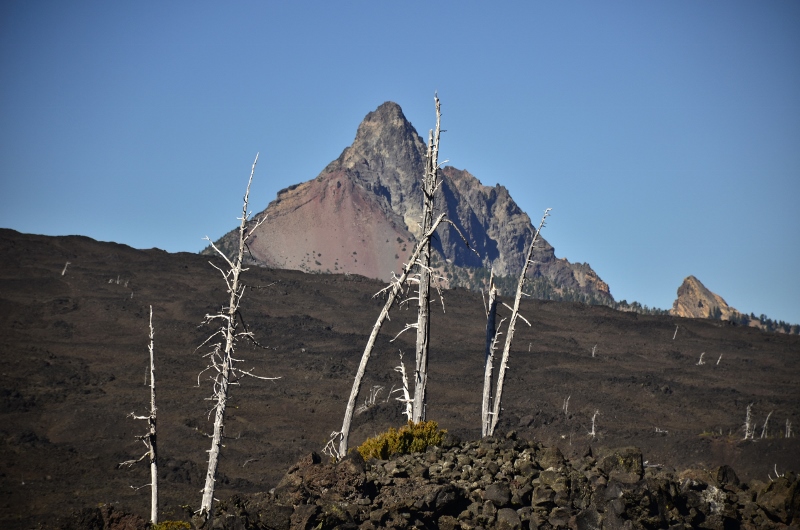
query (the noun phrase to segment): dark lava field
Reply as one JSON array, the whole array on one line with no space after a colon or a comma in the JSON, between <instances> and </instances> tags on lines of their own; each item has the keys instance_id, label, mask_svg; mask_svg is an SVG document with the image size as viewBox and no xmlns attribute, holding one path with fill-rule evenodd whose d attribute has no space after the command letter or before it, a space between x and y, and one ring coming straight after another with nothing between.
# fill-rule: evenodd
<instances>
[{"instance_id":1,"label":"dark lava field","mask_svg":"<svg viewBox=\"0 0 800 530\"><path fill-rule=\"evenodd\" d=\"M228 301L222 276L201 255L137 249L82 237L37 237L3 229L0 233L0 528L28 528L80 508L108 503L148 517L149 489L134 489L149 482L149 467L119 468L119 462L139 457L146 449L136 437L146 432L145 422L128 418L129 413L144 414L150 405L146 382L149 306L154 311L160 483L162 519L183 518L182 505L199 506L212 424L209 418L211 386L207 376L197 376L206 366L202 344L214 329L201 325L205 314L216 312ZM678 469L732 466L742 480L768 480L768 474L800 471L800 439L786 436L787 420L800 433L800 337L768 333L723 322L625 313L599 306L531 300L522 303L522 313L532 324L519 323L509 364L499 434L514 430L522 437L559 447L567 458L582 456L587 448L639 446L647 463ZM252 268L243 275L248 288L241 305L244 320L261 346L242 343L236 353L243 367L274 380L245 379L231 391L216 497L273 489L292 464L312 451L320 452L332 431L339 430L352 383L368 335L384 300L373 296L385 285L362 277ZM458 289L444 291L445 313L437 299L433 306L427 417L464 441L479 438L485 328L484 306L480 294ZM362 404L370 389L381 386L376 403L354 418L351 444L404 422L397 396L399 353L411 370L414 354L412 333L389 342L417 313L414 309L395 309L378 339L359 400ZM756 439L743 441L746 409L751 402ZM596 410L596 437L588 434Z\"/></svg>"}]
</instances>

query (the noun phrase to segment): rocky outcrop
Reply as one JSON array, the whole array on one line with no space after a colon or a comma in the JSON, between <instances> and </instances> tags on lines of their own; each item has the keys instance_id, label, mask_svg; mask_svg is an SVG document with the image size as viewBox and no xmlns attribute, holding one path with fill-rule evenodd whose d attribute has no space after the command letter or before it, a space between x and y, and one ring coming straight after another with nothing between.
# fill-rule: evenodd
<instances>
[{"instance_id":1,"label":"rocky outcrop","mask_svg":"<svg viewBox=\"0 0 800 530\"><path fill-rule=\"evenodd\" d=\"M674 316L690 318L715 318L729 320L740 315L739 311L729 306L723 298L709 290L694 276L688 276L677 290L677 297L670 312Z\"/></svg>"},{"instance_id":2,"label":"rocky outcrop","mask_svg":"<svg viewBox=\"0 0 800 530\"><path fill-rule=\"evenodd\" d=\"M728 305L723 298L709 290L694 276L688 276L677 290L677 297L670 311L670 315L689 318L706 318L729 321L737 325L753 327L763 331L796 334L800 334L800 326L791 324L781 321L777 322L763 315L756 317L753 313L749 316Z\"/></svg>"},{"instance_id":3,"label":"rocky outcrop","mask_svg":"<svg viewBox=\"0 0 800 530\"><path fill-rule=\"evenodd\" d=\"M387 102L368 114L358 128L354 142L313 180L281 190L276 198L258 217L266 216L267 220L256 232L250 246L251 255L257 263L268 266L318 272L345 272L386 279L399 270L419 235L422 199L420 179L424 172L426 145L396 103ZM435 244L443 262L455 267L474 269L493 267L496 275L516 277L522 269L525 253L534 231L530 218L517 205L503 186L487 187L467 171L445 166L436 204L467 238L477 254L465 246L455 227L443 224ZM534 256L536 263L531 275L547 278L560 288L611 299L608 287L587 264L574 264L556 257L552 246L543 239ZM216 243L223 249L231 249L237 234L232 231Z\"/></svg>"},{"instance_id":4,"label":"rocky outcrop","mask_svg":"<svg viewBox=\"0 0 800 530\"><path fill-rule=\"evenodd\" d=\"M292 467L277 487L268 494L237 496L217 506L214 528L283 529L383 528L502 529L548 529L699 528L714 529L743 528L782 528L800 523L800 482L791 472L766 483L742 484L728 465L709 472L694 470L679 474L648 465L635 447L604 451L597 455L587 446L582 458L568 462L558 449L518 439L512 431L507 437L430 447L427 452L401 456L388 461L374 460L364 462L356 452L337 464L323 462L318 455L312 453Z\"/></svg>"}]
</instances>

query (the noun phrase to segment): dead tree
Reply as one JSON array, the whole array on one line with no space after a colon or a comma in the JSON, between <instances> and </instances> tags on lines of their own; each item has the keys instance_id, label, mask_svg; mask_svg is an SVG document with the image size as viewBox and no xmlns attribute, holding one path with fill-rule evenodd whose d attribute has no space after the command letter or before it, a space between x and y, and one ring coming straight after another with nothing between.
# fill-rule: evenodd
<instances>
[{"instance_id":1,"label":"dead tree","mask_svg":"<svg viewBox=\"0 0 800 530\"><path fill-rule=\"evenodd\" d=\"M229 258L207 238L211 246L227 264L227 271L210 262L213 267L220 271L226 283L229 296L228 304L215 314L206 314L203 324L219 322L220 328L205 340L197 349L210 346L211 350L205 356L208 360L208 365L198 376L198 384L203 373L210 371L213 384L213 396L207 399L215 403L208 414L215 413L214 429L209 454L208 466L199 515L206 521L211 519L213 499L220 450L224 433L224 419L230 385L237 384L242 377L248 376L266 380L275 379L253 375L252 370L243 370L236 367L234 363L242 361L233 357L237 342L245 338L252 338L252 334L242 325L240 330L239 306L246 287L240 280L240 274L248 269L242 267L245 248L248 240L265 219L258 219L248 227L248 204L250 187L258 158L258 154L253 163L243 203L242 215L240 221L238 247L236 255Z\"/></svg>"},{"instance_id":2,"label":"dead tree","mask_svg":"<svg viewBox=\"0 0 800 530\"><path fill-rule=\"evenodd\" d=\"M426 172L423 178L423 205L422 234L413 252L400 277L394 277L390 284L377 294L388 293L387 300L373 328L364 351L353 385L346 410L341 431L334 431L325 447L328 454L335 458L344 456L348 448L349 432L354 408L366 367L368 362L377 336L397 298L407 283L418 283L419 312L417 322L406 326L400 333L413 328L417 329L415 380L415 392L413 398L412 421L419 422L425 419L428 347L430 326L429 319L430 286L431 280L431 239L440 223L445 222L450 224L459 235L469 249L476 253L457 226L442 213L433 220L434 196L440 184L438 158L441 114L438 96L434 95L437 116L435 130L430 131L428 150L426 156ZM338 437L338 452L334 447Z\"/></svg>"},{"instance_id":3,"label":"dead tree","mask_svg":"<svg viewBox=\"0 0 800 530\"><path fill-rule=\"evenodd\" d=\"M745 433L744 440L753 439L755 429L752 423L752 419L751 410L753 403L752 403L747 406L746 411L746 419L745 423L744 428Z\"/></svg>"},{"instance_id":4,"label":"dead tree","mask_svg":"<svg viewBox=\"0 0 800 530\"><path fill-rule=\"evenodd\" d=\"M416 363L414 376L415 383L412 421L416 423L425 420L427 378L427 368L430 332L430 323L431 243L429 237L424 243L419 260L418 290L419 302L416 343ZM435 94L436 122L435 130L430 130L426 160L426 168L422 186L423 196L422 232L427 233L432 225L434 208L435 203L434 198L439 185L438 173L439 169L438 159L441 111L440 102Z\"/></svg>"},{"instance_id":5,"label":"dead tree","mask_svg":"<svg viewBox=\"0 0 800 530\"><path fill-rule=\"evenodd\" d=\"M485 354L484 379L481 422L482 438L488 435L491 424L490 420L491 416L491 402L494 352L496 348L499 331L496 327L497 301L497 289L493 281L493 269L490 274L487 313L486 342Z\"/></svg>"},{"instance_id":6,"label":"dead tree","mask_svg":"<svg viewBox=\"0 0 800 530\"><path fill-rule=\"evenodd\" d=\"M410 395L407 373L402 359L403 355L401 351L400 356L400 364L393 369L401 374L401 379L402 387L394 391L403 393L403 396L395 399L403 403L404 407L403 415L406 415L407 420L411 421L413 414L413 400Z\"/></svg>"},{"instance_id":7,"label":"dead tree","mask_svg":"<svg viewBox=\"0 0 800 530\"><path fill-rule=\"evenodd\" d=\"M591 421L592 428L591 429L587 434L594 439L597 435L596 426L596 418L599 414L599 410L596 410L593 415ZM665 432L667 431L662 431Z\"/></svg>"},{"instance_id":8,"label":"dead tree","mask_svg":"<svg viewBox=\"0 0 800 530\"><path fill-rule=\"evenodd\" d=\"M530 326L529 322L519 315L519 307L528 268L532 261L533 250L539 238L540 232L543 227L551 209L549 208L545 210L539 226L534 234L526 255L525 262L518 281L514 304L508 325L507 333L500 366L498 372L498 376L495 393L493 401L493 410L491 416L488 432L489 437L493 435L499 419L501 408L501 403L505 374L507 370L511 344L512 344L515 328L517 318L521 318Z\"/></svg>"},{"instance_id":9,"label":"dead tree","mask_svg":"<svg viewBox=\"0 0 800 530\"><path fill-rule=\"evenodd\" d=\"M134 419L147 420L149 427L148 433L138 437L147 446L147 451L139 459L122 462L120 466L124 465L129 467L149 456L151 475L151 482L143 487L151 486L151 523L155 525L158 521L158 513L157 455L156 432L156 402L155 379L154 356L154 330L152 320L152 306L150 306L149 332L150 378L150 384L151 404L148 416L137 416L132 412L128 415Z\"/></svg>"},{"instance_id":10,"label":"dead tree","mask_svg":"<svg viewBox=\"0 0 800 530\"><path fill-rule=\"evenodd\" d=\"M772 412L771 410L767 416L762 429L761 437L762 439L766 437L767 437L767 430L768 422L770 418L773 411Z\"/></svg>"},{"instance_id":11,"label":"dead tree","mask_svg":"<svg viewBox=\"0 0 800 530\"><path fill-rule=\"evenodd\" d=\"M332 433L331 439L326 446L330 448L334 446L333 441L339 437L338 452L333 450L331 456L338 458L347 455L350 428L357 398L360 391L362 380L377 337L383 324L386 319L398 296L402 292L414 266L417 262L425 244L429 241L439 224L444 220L445 214L441 213L436 219L428 231L423 234L416 246L408 263L404 265L403 271L400 277L395 277L386 288L382 289L378 294L387 293L387 299L373 327L364 350L354 381L346 408L341 431Z\"/></svg>"}]
</instances>

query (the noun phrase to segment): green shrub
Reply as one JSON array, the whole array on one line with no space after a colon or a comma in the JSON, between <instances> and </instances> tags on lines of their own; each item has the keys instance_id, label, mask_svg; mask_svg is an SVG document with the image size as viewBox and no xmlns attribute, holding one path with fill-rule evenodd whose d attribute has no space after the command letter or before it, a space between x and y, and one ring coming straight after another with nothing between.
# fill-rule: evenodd
<instances>
[{"instance_id":1,"label":"green shrub","mask_svg":"<svg viewBox=\"0 0 800 530\"><path fill-rule=\"evenodd\" d=\"M169 520L159 523L157 523L152 526L152 530L191 530L192 527L190 523L183 521L177 521Z\"/></svg>"},{"instance_id":2,"label":"green shrub","mask_svg":"<svg viewBox=\"0 0 800 530\"><path fill-rule=\"evenodd\" d=\"M438 424L434 421L414 423L409 420L408 424L398 429L391 428L386 432L367 440L357 449L364 459L376 458L385 460L394 454L405 454L425 451L427 447L441 444L447 431L438 429Z\"/></svg>"}]
</instances>

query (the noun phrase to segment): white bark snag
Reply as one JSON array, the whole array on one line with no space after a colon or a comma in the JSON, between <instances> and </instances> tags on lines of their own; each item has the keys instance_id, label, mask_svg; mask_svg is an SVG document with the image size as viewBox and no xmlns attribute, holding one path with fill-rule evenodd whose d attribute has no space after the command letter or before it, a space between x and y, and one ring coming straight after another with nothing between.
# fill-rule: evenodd
<instances>
[{"instance_id":1,"label":"white bark snag","mask_svg":"<svg viewBox=\"0 0 800 530\"><path fill-rule=\"evenodd\" d=\"M430 329L430 272L431 250L430 238L426 238L419 260L419 282L418 286L419 306L417 326L416 351L415 385L412 421L416 423L425 420L427 369ZM436 120L435 133L432 129L429 133L428 149L426 155L426 169L422 185L423 197L422 232L427 234L433 222L434 200L435 193L438 187L438 156L440 132L440 121L441 115L439 98L435 95Z\"/></svg>"},{"instance_id":2,"label":"white bark snag","mask_svg":"<svg viewBox=\"0 0 800 530\"><path fill-rule=\"evenodd\" d=\"M150 413L148 420L149 426L149 433L148 437L151 477L151 523L154 524L158 523L158 484L157 479L158 475L157 464L156 415L157 410L156 405L155 375L154 358L154 330L152 322L152 306L150 306L149 334L150 374L151 406Z\"/></svg>"},{"instance_id":3,"label":"white bark snag","mask_svg":"<svg viewBox=\"0 0 800 530\"><path fill-rule=\"evenodd\" d=\"M745 433L744 440L752 439L754 434L754 429L752 423L751 406L752 408L753 402L747 406L746 411L746 419L744 427Z\"/></svg>"},{"instance_id":4,"label":"white bark snag","mask_svg":"<svg viewBox=\"0 0 800 530\"><path fill-rule=\"evenodd\" d=\"M768 436L767 435L767 430L768 422L770 418L773 411L770 411L770 412L767 416L762 429L761 438L763 439Z\"/></svg>"},{"instance_id":5,"label":"white bark snag","mask_svg":"<svg viewBox=\"0 0 800 530\"><path fill-rule=\"evenodd\" d=\"M119 466L126 466L130 467L148 456L150 461L151 477L151 521L152 525L157 523L158 498L157 477L157 455L156 432L156 404L155 381L154 354L154 330L152 322L152 306L150 306L149 331L149 337L150 341L148 347L150 358L150 375L151 407L148 416L136 416L134 412L128 415L134 419L148 420L149 429L147 434L138 437L145 445L149 450L138 459L122 462Z\"/></svg>"},{"instance_id":6,"label":"white bark snag","mask_svg":"<svg viewBox=\"0 0 800 530\"><path fill-rule=\"evenodd\" d=\"M528 267L531 262L532 255L534 247L539 237L540 232L543 227L551 209L549 208L545 210L539 226L534 234L526 255L525 262L519 278L514 304L508 326L506 340L504 346L501 362L498 373L498 377L494 399L489 436L493 435L500 416L504 378L508 363L508 359L515 329L516 320L519 315L519 306L522 295Z\"/></svg>"},{"instance_id":7,"label":"white bark snag","mask_svg":"<svg viewBox=\"0 0 800 530\"><path fill-rule=\"evenodd\" d=\"M402 358L402 352L400 355L400 362L399 366L395 367L395 370L401 374L402 386L401 390L403 393L403 398L395 398L404 404L405 409L403 413L410 422L413 414L413 400L410 396L409 384L406 370Z\"/></svg>"},{"instance_id":8,"label":"white bark snag","mask_svg":"<svg viewBox=\"0 0 800 530\"><path fill-rule=\"evenodd\" d=\"M592 437L593 439L596 435L596 418L598 414L599 416L599 412L597 409L592 416L591 424L592 426L591 431L588 432L588 435Z\"/></svg>"},{"instance_id":9,"label":"white bark snag","mask_svg":"<svg viewBox=\"0 0 800 530\"><path fill-rule=\"evenodd\" d=\"M244 200L240 226L238 252L232 261L209 240L210 244L219 255L224 258L230 268L227 272L214 265L222 273L227 285L229 296L228 306L223 308L220 313L213 315L206 315L205 321L219 320L223 322L221 329L208 338L201 347L217 335L222 335L224 340L214 346L213 351L208 355L210 362L207 368L216 371L216 375L212 378L214 382L214 395L211 399L215 402L215 419L211 445L200 513L205 520L210 520L212 511L217 470L224 429L224 418L228 397L228 391L232 376L237 377L245 375L266 379L235 368L233 354L237 339L250 333L237 331L236 316L245 287L240 283L240 273L246 270L242 266L246 242L263 220L257 221L249 230L247 229L249 192L258 158L257 154L252 167Z\"/></svg>"},{"instance_id":10,"label":"white bark snag","mask_svg":"<svg viewBox=\"0 0 800 530\"><path fill-rule=\"evenodd\" d=\"M490 409L491 404L493 366L494 351L496 331L497 290L493 282L493 271L491 272L489 286L489 298L487 314L486 340L485 357L485 372L482 405L481 425L482 427L482 437L486 437L489 434L491 413Z\"/></svg>"},{"instance_id":11,"label":"white bark snag","mask_svg":"<svg viewBox=\"0 0 800 530\"><path fill-rule=\"evenodd\" d=\"M381 292L388 291L388 297L386 303L381 311L368 339L353 384L346 409L341 432L333 434L340 436L339 447L339 454L342 458L347 454L350 428L357 398L360 391L362 380L378 334L393 305L409 276L413 267L420 255L424 246L430 239L438 226L446 215L442 213L436 219L429 230L425 232L415 248L408 264L406 264L400 277L395 279Z\"/></svg>"}]
</instances>

